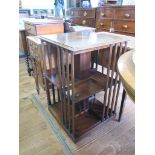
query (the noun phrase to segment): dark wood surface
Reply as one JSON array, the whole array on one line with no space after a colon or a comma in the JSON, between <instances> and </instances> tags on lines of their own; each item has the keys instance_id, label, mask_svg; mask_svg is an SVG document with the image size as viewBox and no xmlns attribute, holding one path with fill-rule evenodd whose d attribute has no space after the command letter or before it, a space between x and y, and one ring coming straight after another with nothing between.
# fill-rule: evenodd
<instances>
[{"instance_id":1,"label":"dark wood surface","mask_svg":"<svg viewBox=\"0 0 155 155\"><path fill-rule=\"evenodd\" d=\"M20 130L19 134L20 142L19 140L20 149L19 151L21 155L33 153L31 154L49 154L54 153L57 155L63 154L63 146L58 140L51 127L48 120L52 118L52 121L58 130L58 131L62 136L72 150L74 154L84 155L89 154L113 154L118 151L118 155L122 155L126 154L133 155L135 154L134 149L135 151L135 115L135 107L131 100L127 96L126 104L121 122L118 123L115 119L109 120L99 124L94 128L82 135L75 145L70 138L63 129L50 114L47 109L47 105L46 94L41 88L39 97L35 89L35 83L33 77L28 77L26 72L25 67L24 59L20 59L19 70L19 81L20 79L19 85L20 89L19 100L20 98L19 105L19 113L20 117L19 121L19 126ZM40 102L43 107L44 111L42 112L35 106ZM39 100L35 102L31 100L34 94ZM101 93L97 95L99 98L103 95ZM45 110L47 114L48 112L48 117L45 117Z\"/></svg>"},{"instance_id":2,"label":"dark wood surface","mask_svg":"<svg viewBox=\"0 0 155 155\"><path fill-rule=\"evenodd\" d=\"M63 21L55 20L48 20L44 19L46 20L34 19L29 19L29 20L24 22L25 26L25 31L26 37L29 36L34 36L50 34L55 34L64 33L64 26ZM26 55L27 53L26 63L27 61L27 68L29 75L31 75L32 69L30 65L29 59L30 51L31 53L34 57L35 57L32 53L32 52L34 49L35 48L40 48L36 46L39 46L38 45L34 45L35 43L31 43L34 41L34 39L28 46L28 44L26 41L27 50ZM39 54L36 54L36 58L37 56ZM34 52L34 54L36 53L38 52ZM32 44L32 46L30 45ZM32 47L34 46L36 47ZM38 57L39 59L39 56Z\"/></svg>"},{"instance_id":3,"label":"dark wood surface","mask_svg":"<svg viewBox=\"0 0 155 155\"><path fill-rule=\"evenodd\" d=\"M20 50L25 53L27 52L27 46L26 39L26 35L25 30L21 30L23 31L19 31L19 50Z\"/></svg>"},{"instance_id":4,"label":"dark wood surface","mask_svg":"<svg viewBox=\"0 0 155 155\"><path fill-rule=\"evenodd\" d=\"M135 6L133 5L124 5L122 6L118 5L104 5L103 7L99 7L91 9L83 8L72 8L67 10L67 16L73 24L77 24L78 25L94 27L96 28L96 32L107 31L123 34L130 35L135 35ZM95 25L94 23L95 21Z\"/></svg>"},{"instance_id":5,"label":"dark wood surface","mask_svg":"<svg viewBox=\"0 0 155 155\"><path fill-rule=\"evenodd\" d=\"M116 63L119 56L124 53L127 49L127 43L124 37L120 38L112 35L112 34L103 35L96 36L99 37L93 45L92 43L93 48L89 49L90 48L83 39L85 35L81 32L82 33L72 33L60 35L56 35L57 37L57 42L53 37L55 36L45 36L41 37L42 45L43 63L44 61L45 70L44 75L46 83L46 91L48 104L50 108L51 113L57 118L62 126L72 139L75 143L79 137L94 127L98 124L113 117L116 113L116 109L118 102L118 96L120 89L120 82L116 68ZM107 60L102 64L103 70L98 71L100 66L99 59L99 54L97 56L96 66L92 65L91 52L93 52L96 47L103 49L99 52L102 52L104 60ZM69 44L71 49L75 46L74 41L77 39L83 46L83 50L77 55L78 49L76 49L76 52L69 50L67 45ZM103 90L104 94L103 96L104 100L101 102L96 100L95 95ZM102 37L107 40L109 39L108 43L106 42L99 46L97 46L100 41ZM51 92L49 89L50 85L53 85ZM49 69L47 73L47 62ZM116 37L119 40L112 40ZM73 39L71 41L68 37ZM107 50L109 52L104 52ZM99 53L98 49L97 53Z\"/></svg>"},{"instance_id":6,"label":"dark wood surface","mask_svg":"<svg viewBox=\"0 0 155 155\"><path fill-rule=\"evenodd\" d=\"M135 33L135 6L119 6L115 5L117 6L106 6L100 7L96 9L96 31L99 32L105 30L111 31L110 30L111 28L112 32L120 33L124 33L128 35L134 35Z\"/></svg>"},{"instance_id":7,"label":"dark wood surface","mask_svg":"<svg viewBox=\"0 0 155 155\"><path fill-rule=\"evenodd\" d=\"M95 27L95 8L72 8L67 10L67 15L70 19L71 23L83 26Z\"/></svg>"}]
</instances>

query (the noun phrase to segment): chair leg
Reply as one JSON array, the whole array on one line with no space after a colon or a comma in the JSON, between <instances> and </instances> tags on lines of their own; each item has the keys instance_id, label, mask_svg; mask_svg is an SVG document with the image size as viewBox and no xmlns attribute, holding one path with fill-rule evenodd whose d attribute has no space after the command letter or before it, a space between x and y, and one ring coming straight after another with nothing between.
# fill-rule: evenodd
<instances>
[{"instance_id":1,"label":"chair leg","mask_svg":"<svg viewBox=\"0 0 155 155\"><path fill-rule=\"evenodd\" d=\"M124 109L126 96L126 92L124 88L123 90L122 98L121 102L121 104L120 108L118 121L120 122L121 120Z\"/></svg>"}]
</instances>

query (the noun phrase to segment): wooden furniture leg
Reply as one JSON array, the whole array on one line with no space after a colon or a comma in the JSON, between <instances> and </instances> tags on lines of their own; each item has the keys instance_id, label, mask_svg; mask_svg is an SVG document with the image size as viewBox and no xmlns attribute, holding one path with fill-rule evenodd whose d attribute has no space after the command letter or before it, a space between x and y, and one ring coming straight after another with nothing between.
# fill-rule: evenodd
<instances>
[{"instance_id":1,"label":"wooden furniture leg","mask_svg":"<svg viewBox=\"0 0 155 155\"><path fill-rule=\"evenodd\" d=\"M121 103L119 115L118 121L120 122L120 120L121 120L124 109L126 96L126 92L124 88L123 91Z\"/></svg>"},{"instance_id":2,"label":"wooden furniture leg","mask_svg":"<svg viewBox=\"0 0 155 155\"><path fill-rule=\"evenodd\" d=\"M47 97L48 105L51 105L50 93L49 86L49 82L45 77L45 85Z\"/></svg>"},{"instance_id":3,"label":"wooden furniture leg","mask_svg":"<svg viewBox=\"0 0 155 155\"><path fill-rule=\"evenodd\" d=\"M40 93L39 88L38 76L38 72L36 72L35 78L36 88L38 95Z\"/></svg>"},{"instance_id":4,"label":"wooden furniture leg","mask_svg":"<svg viewBox=\"0 0 155 155\"><path fill-rule=\"evenodd\" d=\"M29 60L30 62L29 57L29 53L26 53L25 62L26 60L27 71L30 77L31 75L32 68L31 70L30 66L30 64Z\"/></svg>"}]
</instances>

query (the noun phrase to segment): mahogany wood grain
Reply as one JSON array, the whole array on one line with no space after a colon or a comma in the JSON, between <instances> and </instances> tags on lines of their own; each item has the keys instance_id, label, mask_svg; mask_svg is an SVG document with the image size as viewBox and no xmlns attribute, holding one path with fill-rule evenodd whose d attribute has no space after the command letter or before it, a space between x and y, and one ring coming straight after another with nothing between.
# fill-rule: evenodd
<instances>
[{"instance_id":1,"label":"mahogany wood grain","mask_svg":"<svg viewBox=\"0 0 155 155\"><path fill-rule=\"evenodd\" d=\"M63 23L59 24L55 23L57 24L53 24L41 25L36 25L36 31L37 35L51 34L55 34L64 33L64 27Z\"/></svg>"},{"instance_id":2,"label":"mahogany wood grain","mask_svg":"<svg viewBox=\"0 0 155 155\"><path fill-rule=\"evenodd\" d=\"M116 66L116 62L118 58L118 53L122 50L119 47L121 42L123 46L126 44L127 38L109 34L89 32L85 33L81 32L75 32L73 33L52 35L40 36L43 45L45 41L45 45L43 49L44 61L46 67L47 65L45 59L49 61L48 67L50 72L46 73L45 71L45 78L53 84L55 88L59 90L60 98L60 102L51 104L51 112L55 117L59 117L60 123L67 133L72 139L75 143L79 137L103 121L107 120L115 116L115 112L113 107L117 107L117 102L119 90L113 91L113 88L116 84L119 89L119 79L115 79L117 73ZM106 62L102 66L107 69L107 73L99 71L100 64L99 63L99 51L106 55L105 58ZM57 53L56 57L57 63L56 65L58 69L54 68L52 63L50 61L54 54L54 50L50 50L56 47L57 49ZM91 54L95 49L97 52L97 57L96 66L91 66ZM104 92L103 101L99 102L96 98L96 94L102 91ZM48 91L46 91L48 97L55 96L55 92L51 93L51 96L49 96ZM113 98L113 103L112 103L113 92L116 93L116 97ZM69 60L71 57L71 64L69 64ZM57 110L53 108L57 106ZM92 44L89 47L88 44ZM95 36L97 38L94 40Z\"/></svg>"}]
</instances>

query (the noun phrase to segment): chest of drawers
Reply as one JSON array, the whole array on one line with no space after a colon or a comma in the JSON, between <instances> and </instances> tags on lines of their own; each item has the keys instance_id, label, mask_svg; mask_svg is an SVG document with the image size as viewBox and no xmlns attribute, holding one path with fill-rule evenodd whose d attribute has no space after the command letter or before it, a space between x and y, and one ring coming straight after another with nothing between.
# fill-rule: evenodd
<instances>
[{"instance_id":1,"label":"chest of drawers","mask_svg":"<svg viewBox=\"0 0 155 155\"><path fill-rule=\"evenodd\" d=\"M114 6L105 6L96 8L96 31L98 32L106 30L107 31L111 31L116 33L120 33L130 35L134 35L135 31L135 6L130 5L130 6L117 6L112 5Z\"/></svg>"},{"instance_id":2,"label":"chest of drawers","mask_svg":"<svg viewBox=\"0 0 155 155\"><path fill-rule=\"evenodd\" d=\"M25 29L26 38L28 36L34 36L50 34L55 34L64 33L64 25L63 20L51 19L31 19L24 21ZM29 47L27 43L27 47L28 51L26 53L26 58L27 70L29 74L30 76L31 74L32 69L29 63L29 57L30 53L29 52Z\"/></svg>"},{"instance_id":3,"label":"chest of drawers","mask_svg":"<svg viewBox=\"0 0 155 155\"><path fill-rule=\"evenodd\" d=\"M67 13L67 17L70 19L71 23L79 25L84 26L94 27L95 25L95 8L70 8L72 9L68 9L66 13Z\"/></svg>"},{"instance_id":4,"label":"chest of drawers","mask_svg":"<svg viewBox=\"0 0 155 155\"><path fill-rule=\"evenodd\" d=\"M53 20L46 22L48 21L44 22L46 21L39 21L33 20L35 21L25 21L25 28L27 35L28 36L41 35L48 34L52 34L63 33L64 31L64 26L62 21L53 21L55 20L51 21Z\"/></svg>"}]
</instances>

